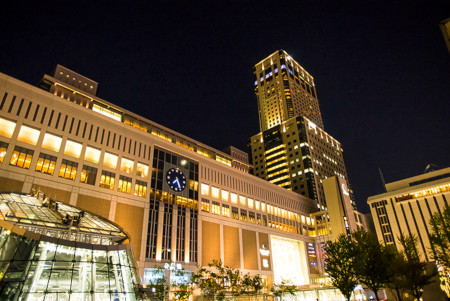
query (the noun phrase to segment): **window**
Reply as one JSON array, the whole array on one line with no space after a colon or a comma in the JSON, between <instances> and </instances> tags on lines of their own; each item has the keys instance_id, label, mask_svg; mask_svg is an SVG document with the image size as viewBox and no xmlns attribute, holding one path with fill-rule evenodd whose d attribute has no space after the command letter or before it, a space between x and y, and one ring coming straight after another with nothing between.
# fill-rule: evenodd
<instances>
[{"instance_id":1,"label":"window","mask_svg":"<svg viewBox=\"0 0 450 301\"><path fill-rule=\"evenodd\" d=\"M211 193L212 197L216 198L217 200L219 197L219 188L215 187L212 186L211 189Z\"/></svg>"},{"instance_id":2,"label":"window","mask_svg":"<svg viewBox=\"0 0 450 301\"><path fill-rule=\"evenodd\" d=\"M247 199L248 201L248 207L253 209L254 202L253 199L249 198Z\"/></svg>"},{"instance_id":3,"label":"window","mask_svg":"<svg viewBox=\"0 0 450 301\"><path fill-rule=\"evenodd\" d=\"M133 160L127 159L122 157L120 170L129 174L131 174L133 170L133 166L134 164Z\"/></svg>"},{"instance_id":4,"label":"window","mask_svg":"<svg viewBox=\"0 0 450 301\"><path fill-rule=\"evenodd\" d=\"M246 206L246 198L243 196L239 196L239 201L241 206Z\"/></svg>"},{"instance_id":5,"label":"window","mask_svg":"<svg viewBox=\"0 0 450 301\"><path fill-rule=\"evenodd\" d=\"M112 189L114 188L115 177L115 173L113 173L106 171L102 171L102 173L99 186L103 188Z\"/></svg>"},{"instance_id":6,"label":"window","mask_svg":"<svg viewBox=\"0 0 450 301\"><path fill-rule=\"evenodd\" d=\"M97 168L95 168L85 165L83 165L80 182L87 183L85 184L95 185L96 178L97 174Z\"/></svg>"},{"instance_id":7,"label":"window","mask_svg":"<svg viewBox=\"0 0 450 301\"><path fill-rule=\"evenodd\" d=\"M82 144L69 140L67 140L66 143L66 145L64 150L64 154L77 158L79 158L81 153L82 145Z\"/></svg>"},{"instance_id":8,"label":"window","mask_svg":"<svg viewBox=\"0 0 450 301\"><path fill-rule=\"evenodd\" d=\"M212 201L211 213L215 214L220 215L220 203L215 201Z\"/></svg>"},{"instance_id":9,"label":"window","mask_svg":"<svg viewBox=\"0 0 450 301\"><path fill-rule=\"evenodd\" d=\"M16 146L10 161L10 165L17 166L25 169L29 169L29 168L34 152L31 150L17 146Z\"/></svg>"},{"instance_id":10,"label":"window","mask_svg":"<svg viewBox=\"0 0 450 301\"><path fill-rule=\"evenodd\" d=\"M256 210L260 210L260 202L256 200L255 201L255 208Z\"/></svg>"},{"instance_id":11,"label":"window","mask_svg":"<svg viewBox=\"0 0 450 301\"><path fill-rule=\"evenodd\" d=\"M245 221L247 221L247 210L241 209L240 212L240 220Z\"/></svg>"},{"instance_id":12,"label":"window","mask_svg":"<svg viewBox=\"0 0 450 301\"><path fill-rule=\"evenodd\" d=\"M249 211L249 220L251 223L255 223L255 212L253 212Z\"/></svg>"},{"instance_id":13,"label":"window","mask_svg":"<svg viewBox=\"0 0 450 301\"><path fill-rule=\"evenodd\" d=\"M233 219L239 220L239 209L236 207L232 207L232 215Z\"/></svg>"},{"instance_id":14,"label":"window","mask_svg":"<svg viewBox=\"0 0 450 301\"><path fill-rule=\"evenodd\" d=\"M87 146L86 148L84 160L97 164L99 162L100 158L101 151L98 149Z\"/></svg>"},{"instance_id":15,"label":"window","mask_svg":"<svg viewBox=\"0 0 450 301\"><path fill-rule=\"evenodd\" d=\"M56 162L57 158L43 153L40 153L35 170L44 173L48 174L53 175Z\"/></svg>"},{"instance_id":16,"label":"window","mask_svg":"<svg viewBox=\"0 0 450 301\"><path fill-rule=\"evenodd\" d=\"M119 184L118 191L126 193L130 193L131 191L131 186L132 178L127 177L123 176L120 176L119 179Z\"/></svg>"},{"instance_id":17,"label":"window","mask_svg":"<svg viewBox=\"0 0 450 301\"><path fill-rule=\"evenodd\" d=\"M1 118L0 119L0 135L9 138L11 138L15 128L16 124L17 123Z\"/></svg>"},{"instance_id":18,"label":"window","mask_svg":"<svg viewBox=\"0 0 450 301\"><path fill-rule=\"evenodd\" d=\"M146 178L148 175L149 166L145 164L141 163L137 163L137 168L136 175L142 177Z\"/></svg>"},{"instance_id":19,"label":"window","mask_svg":"<svg viewBox=\"0 0 450 301\"><path fill-rule=\"evenodd\" d=\"M118 156L114 154L106 152L105 152L104 156L103 165L110 168L115 169L116 169L118 160Z\"/></svg>"},{"instance_id":20,"label":"window","mask_svg":"<svg viewBox=\"0 0 450 301\"><path fill-rule=\"evenodd\" d=\"M202 183L201 186L201 194L204 195L209 195L209 185Z\"/></svg>"},{"instance_id":21,"label":"window","mask_svg":"<svg viewBox=\"0 0 450 301\"><path fill-rule=\"evenodd\" d=\"M0 163L2 163L6 154L7 148L8 148L8 144L0 141Z\"/></svg>"},{"instance_id":22,"label":"window","mask_svg":"<svg viewBox=\"0 0 450 301\"><path fill-rule=\"evenodd\" d=\"M222 215L226 217L230 217L230 212L229 205L223 204L222 205Z\"/></svg>"},{"instance_id":23,"label":"window","mask_svg":"<svg viewBox=\"0 0 450 301\"><path fill-rule=\"evenodd\" d=\"M53 135L48 133L45 133L43 140L42 147L43 148L56 152L59 152L62 140L62 138L58 136Z\"/></svg>"},{"instance_id":24,"label":"window","mask_svg":"<svg viewBox=\"0 0 450 301\"><path fill-rule=\"evenodd\" d=\"M206 199L202 199L201 202L201 210L205 212L209 212L210 202L210 201Z\"/></svg>"},{"instance_id":25,"label":"window","mask_svg":"<svg viewBox=\"0 0 450 301\"><path fill-rule=\"evenodd\" d=\"M135 185L134 195L135 194L137 196L145 197L147 192L147 183L142 181L136 180Z\"/></svg>"},{"instance_id":26,"label":"window","mask_svg":"<svg viewBox=\"0 0 450 301\"><path fill-rule=\"evenodd\" d=\"M261 225L261 214L258 213L256 216L256 224Z\"/></svg>"},{"instance_id":27,"label":"window","mask_svg":"<svg viewBox=\"0 0 450 301\"><path fill-rule=\"evenodd\" d=\"M266 204L263 202L261 202L261 211L264 212L266 211Z\"/></svg>"},{"instance_id":28,"label":"window","mask_svg":"<svg viewBox=\"0 0 450 301\"><path fill-rule=\"evenodd\" d=\"M221 192L221 196L223 201L228 201L229 199L229 192L225 190L222 190Z\"/></svg>"},{"instance_id":29,"label":"window","mask_svg":"<svg viewBox=\"0 0 450 301\"><path fill-rule=\"evenodd\" d=\"M22 125L20 129L20 131L17 140L20 141L24 142L29 144L36 145L39 137L40 131L24 125Z\"/></svg>"},{"instance_id":30,"label":"window","mask_svg":"<svg viewBox=\"0 0 450 301\"><path fill-rule=\"evenodd\" d=\"M75 180L76 175L77 171L78 163L63 159L62 162L60 169L59 176L60 177L72 180Z\"/></svg>"},{"instance_id":31,"label":"window","mask_svg":"<svg viewBox=\"0 0 450 301\"><path fill-rule=\"evenodd\" d=\"M237 194L233 193L230 193L230 197L231 203L237 204Z\"/></svg>"}]
</instances>

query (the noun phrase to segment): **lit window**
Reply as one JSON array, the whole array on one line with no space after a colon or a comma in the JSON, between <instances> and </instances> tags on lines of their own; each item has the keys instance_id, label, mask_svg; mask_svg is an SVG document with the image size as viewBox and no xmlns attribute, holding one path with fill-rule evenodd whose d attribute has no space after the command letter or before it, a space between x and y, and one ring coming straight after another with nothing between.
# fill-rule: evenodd
<instances>
[{"instance_id":1,"label":"lit window","mask_svg":"<svg viewBox=\"0 0 450 301\"><path fill-rule=\"evenodd\" d=\"M249 222L254 223L255 223L255 213L251 211L249 211Z\"/></svg>"},{"instance_id":2,"label":"lit window","mask_svg":"<svg viewBox=\"0 0 450 301\"><path fill-rule=\"evenodd\" d=\"M43 148L56 152L59 152L62 140L62 138L58 136L53 135L48 133L45 133L43 140L42 147Z\"/></svg>"},{"instance_id":3,"label":"lit window","mask_svg":"<svg viewBox=\"0 0 450 301\"><path fill-rule=\"evenodd\" d=\"M29 168L33 155L34 152L31 150L16 146L10 161L10 165L11 165L19 167L26 169L30 169Z\"/></svg>"},{"instance_id":4,"label":"lit window","mask_svg":"<svg viewBox=\"0 0 450 301\"><path fill-rule=\"evenodd\" d=\"M134 193L136 196L145 197L147 192L147 183L142 181L136 180L135 184L135 188Z\"/></svg>"},{"instance_id":5,"label":"lit window","mask_svg":"<svg viewBox=\"0 0 450 301\"><path fill-rule=\"evenodd\" d=\"M64 152L64 154L77 158L79 158L81 153L82 145L82 144L69 140L67 140Z\"/></svg>"},{"instance_id":6,"label":"lit window","mask_svg":"<svg viewBox=\"0 0 450 301\"><path fill-rule=\"evenodd\" d=\"M111 110L100 106L96 104L94 104L92 108L92 110L99 113L103 115L111 118L118 121L121 121L121 114L115 112ZM91 87L92 89L92 86Z\"/></svg>"},{"instance_id":7,"label":"lit window","mask_svg":"<svg viewBox=\"0 0 450 301\"><path fill-rule=\"evenodd\" d=\"M94 163L98 163L100 159L100 157L101 151L97 149L87 146L86 148L84 160Z\"/></svg>"},{"instance_id":8,"label":"lit window","mask_svg":"<svg viewBox=\"0 0 450 301\"><path fill-rule=\"evenodd\" d=\"M56 162L57 158L43 153L40 153L35 170L44 173L48 174L53 175Z\"/></svg>"},{"instance_id":9,"label":"lit window","mask_svg":"<svg viewBox=\"0 0 450 301\"><path fill-rule=\"evenodd\" d=\"M0 135L9 138L11 138L15 128L16 124L17 123L1 118L0 119Z\"/></svg>"},{"instance_id":10,"label":"lit window","mask_svg":"<svg viewBox=\"0 0 450 301\"><path fill-rule=\"evenodd\" d=\"M232 207L232 215L233 219L239 220L239 209L236 207Z\"/></svg>"},{"instance_id":11,"label":"lit window","mask_svg":"<svg viewBox=\"0 0 450 301\"><path fill-rule=\"evenodd\" d=\"M223 204L222 205L222 215L226 217L230 217L230 212L229 205Z\"/></svg>"},{"instance_id":12,"label":"lit window","mask_svg":"<svg viewBox=\"0 0 450 301\"><path fill-rule=\"evenodd\" d=\"M62 162L60 169L59 176L60 177L72 180L76 180L75 179L77 171L78 163L70 161L63 159Z\"/></svg>"},{"instance_id":13,"label":"lit window","mask_svg":"<svg viewBox=\"0 0 450 301\"><path fill-rule=\"evenodd\" d=\"M241 206L246 206L246 198L243 196L239 196L239 202Z\"/></svg>"},{"instance_id":14,"label":"lit window","mask_svg":"<svg viewBox=\"0 0 450 301\"><path fill-rule=\"evenodd\" d=\"M219 197L219 188L215 187L212 186L211 189L211 193L212 197L216 198L217 200Z\"/></svg>"},{"instance_id":15,"label":"lit window","mask_svg":"<svg viewBox=\"0 0 450 301\"><path fill-rule=\"evenodd\" d=\"M149 166L145 164L141 163L137 163L137 168L136 175L142 177L146 178L148 175Z\"/></svg>"},{"instance_id":16,"label":"lit window","mask_svg":"<svg viewBox=\"0 0 450 301\"><path fill-rule=\"evenodd\" d=\"M248 205L248 207L253 209L254 202L253 199L249 198L247 199Z\"/></svg>"},{"instance_id":17,"label":"lit window","mask_svg":"<svg viewBox=\"0 0 450 301\"><path fill-rule=\"evenodd\" d=\"M260 210L260 202L256 200L255 201L255 208L256 210Z\"/></svg>"},{"instance_id":18,"label":"lit window","mask_svg":"<svg viewBox=\"0 0 450 301\"><path fill-rule=\"evenodd\" d=\"M127 177L123 176L120 176L119 179L118 191L126 193L130 193L131 191L131 186L132 178Z\"/></svg>"},{"instance_id":19,"label":"lit window","mask_svg":"<svg viewBox=\"0 0 450 301\"><path fill-rule=\"evenodd\" d=\"M20 129L19 134L17 140L20 141L24 142L29 144L36 145L39 137L40 131L36 129L22 125Z\"/></svg>"},{"instance_id":20,"label":"lit window","mask_svg":"<svg viewBox=\"0 0 450 301\"><path fill-rule=\"evenodd\" d=\"M102 173L99 186L103 188L112 189L114 188L115 177L115 173L108 172L106 171L102 171Z\"/></svg>"},{"instance_id":21,"label":"lit window","mask_svg":"<svg viewBox=\"0 0 450 301\"><path fill-rule=\"evenodd\" d=\"M237 194L233 193L230 193L230 199L232 203L237 204Z\"/></svg>"},{"instance_id":22,"label":"lit window","mask_svg":"<svg viewBox=\"0 0 450 301\"><path fill-rule=\"evenodd\" d=\"M201 194L204 195L209 195L209 185L202 183L201 184Z\"/></svg>"},{"instance_id":23,"label":"lit window","mask_svg":"<svg viewBox=\"0 0 450 301\"><path fill-rule=\"evenodd\" d=\"M206 199L202 199L201 202L201 210L205 212L209 212L210 205L210 201Z\"/></svg>"},{"instance_id":24,"label":"lit window","mask_svg":"<svg viewBox=\"0 0 450 301\"><path fill-rule=\"evenodd\" d=\"M118 157L117 155L111 153L105 152L104 156L103 165L110 168L114 169L117 167Z\"/></svg>"},{"instance_id":25,"label":"lit window","mask_svg":"<svg viewBox=\"0 0 450 301\"><path fill-rule=\"evenodd\" d=\"M225 190L221 190L221 196L223 201L228 201L229 199L229 192Z\"/></svg>"},{"instance_id":26,"label":"lit window","mask_svg":"<svg viewBox=\"0 0 450 301\"><path fill-rule=\"evenodd\" d=\"M97 168L95 168L85 165L83 165L83 167L81 175L80 182L92 185L95 185L97 173Z\"/></svg>"},{"instance_id":27,"label":"lit window","mask_svg":"<svg viewBox=\"0 0 450 301\"><path fill-rule=\"evenodd\" d=\"M240 211L240 220L243 221L247 221L247 211L242 209Z\"/></svg>"},{"instance_id":28,"label":"lit window","mask_svg":"<svg viewBox=\"0 0 450 301\"><path fill-rule=\"evenodd\" d=\"M121 162L121 166L120 170L129 174L131 174L133 170L134 161L124 158L122 158Z\"/></svg>"},{"instance_id":29,"label":"lit window","mask_svg":"<svg viewBox=\"0 0 450 301\"><path fill-rule=\"evenodd\" d=\"M211 213L215 214L220 215L220 203L218 202L212 201L211 212Z\"/></svg>"},{"instance_id":30,"label":"lit window","mask_svg":"<svg viewBox=\"0 0 450 301\"><path fill-rule=\"evenodd\" d=\"M266 211L266 204L263 202L261 202L261 211L264 212Z\"/></svg>"},{"instance_id":31,"label":"lit window","mask_svg":"<svg viewBox=\"0 0 450 301\"><path fill-rule=\"evenodd\" d=\"M4 159L5 155L6 157L6 153L8 146L8 144L3 142L0 142L0 163L2 163Z\"/></svg>"},{"instance_id":32,"label":"lit window","mask_svg":"<svg viewBox=\"0 0 450 301\"><path fill-rule=\"evenodd\" d=\"M261 225L261 214L258 213L256 216L256 224Z\"/></svg>"}]
</instances>

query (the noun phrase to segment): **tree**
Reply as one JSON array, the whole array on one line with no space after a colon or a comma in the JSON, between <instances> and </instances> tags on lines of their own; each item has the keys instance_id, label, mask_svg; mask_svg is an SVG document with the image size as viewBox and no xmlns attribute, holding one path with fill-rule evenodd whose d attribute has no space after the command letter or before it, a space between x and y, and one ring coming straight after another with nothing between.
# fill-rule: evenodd
<instances>
[{"instance_id":1,"label":"tree","mask_svg":"<svg viewBox=\"0 0 450 301\"><path fill-rule=\"evenodd\" d=\"M405 276L406 275L405 270L406 267L404 257L396 248L396 247L391 245L389 249L391 256L391 263L389 267L391 278L388 287L392 292L393 290L398 301L402 301L402 296L404 291L405 283L407 280Z\"/></svg>"},{"instance_id":2,"label":"tree","mask_svg":"<svg viewBox=\"0 0 450 301\"><path fill-rule=\"evenodd\" d=\"M294 296L297 291L297 287L294 285L288 280L282 279L280 284L276 285L274 285L271 289L271 290L275 296L280 297L281 297L287 294Z\"/></svg>"},{"instance_id":3,"label":"tree","mask_svg":"<svg viewBox=\"0 0 450 301\"><path fill-rule=\"evenodd\" d=\"M380 301L377 293L379 289L388 285L392 275L389 268L391 260L389 248L379 243L375 235L362 229L358 229L357 231L353 232L351 236L355 246L356 255L355 260L355 269L360 282L374 292L377 301Z\"/></svg>"},{"instance_id":4,"label":"tree","mask_svg":"<svg viewBox=\"0 0 450 301\"><path fill-rule=\"evenodd\" d=\"M325 269L331 278L332 284L340 290L347 300L349 301L354 288L358 283L357 273L356 273L354 260L356 255L354 243L351 238L344 234L341 234L335 242L328 241L325 247L326 256L325 259Z\"/></svg>"},{"instance_id":5,"label":"tree","mask_svg":"<svg viewBox=\"0 0 450 301\"><path fill-rule=\"evenodd\" d=\"M402 254L404 267L402 272L405 278L404 285L404 289L413 296L416 300L420 300L420 299L423 294L423 288L432 282L432 278L436 275L436 271L428 274L426 272L426 262L421 261L417 248L418 239L415 235L407 236L402 235L398 238L403 248Z\"/></svg>"},{"instance_id":6,"label":"tree","mask_svg":"<svg viewBox=\"0 0 450 301\"><path fill-rule=\"evenodd\" d=\"M162 277L155 279L157 280L152 281L147 285L151 290L152 294L150 296L150 300L165 300L167 296L169 291L169 287L166 282L165 273L165 269L162 267L155 267L158 273L163 275Z\"/></svg>"},{"instance_id":7,"label":"tree","mask_svg":"<svg viewBox=\"0 0 450 301\"><path fill-rule=\"evenodd\" d=\"M214 260L208 264L209 268L199 267L196 273L192 275L193 282L197 284L202 291L205 296L215 298L220 301L225 299L225 270L221 260Z\"/></svg>"},{"instance_id":8,"label":"tree","mask_svg":"<svg viewBox=\"0 0 450 301\"><path fill-rule=\"evenodd\" d=\"M437 264L439 268L439 272L441 281L442 282L441 287L449 287L450 285L450 217L450 208L447 204L442 214L439 212L436 213L431 217L430 222L431 228L430 241L433 257ZM450 298L450 291L446 291L448 297Z\"/></svg>"}]
</instances>

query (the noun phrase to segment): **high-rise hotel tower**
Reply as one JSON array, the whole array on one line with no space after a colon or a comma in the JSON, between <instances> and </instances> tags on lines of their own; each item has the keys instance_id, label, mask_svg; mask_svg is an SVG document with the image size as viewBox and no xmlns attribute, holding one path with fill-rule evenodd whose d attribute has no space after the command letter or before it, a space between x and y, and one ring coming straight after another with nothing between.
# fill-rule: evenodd
<instances>
[{"instance_id":1,"label":"high-rise hotel tower","mask_svg":"<svg viewBox=\"0 0 450 301\"><path fill-rule=\"evenodd\" d=\"M313 77L284 50L278 50L256 64L254 69L255 81L255 92L257 97L261 132L251 137L249 147L251 161L254 166L253 174L285 188L314 199L319 210L327 210L322 181L327 178L334 176L341 178L348 184L347 175L340 143L330 135L325 132L321 115ZM354 206L353 196L352 205Z\"/></svg>"}]
</instances>

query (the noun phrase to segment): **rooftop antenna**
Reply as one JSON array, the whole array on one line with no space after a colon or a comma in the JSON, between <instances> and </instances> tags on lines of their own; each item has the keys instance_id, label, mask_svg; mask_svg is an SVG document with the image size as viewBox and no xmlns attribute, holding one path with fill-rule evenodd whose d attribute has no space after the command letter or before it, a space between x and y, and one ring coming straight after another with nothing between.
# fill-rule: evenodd
<instances>
[{"instance_id":1,"label":"rooftop antenna","mask_svg":"<svg viewBox=\"0 0 450 301\"><path fill-rule=\"evenodd\" d=\"M383 186L384 192L387 192L386 187L386 185L384 177L380 168L379 169L378 167L380 176Z\"/></svg>"}]
</instances>

